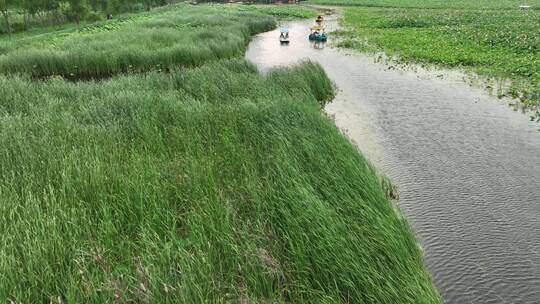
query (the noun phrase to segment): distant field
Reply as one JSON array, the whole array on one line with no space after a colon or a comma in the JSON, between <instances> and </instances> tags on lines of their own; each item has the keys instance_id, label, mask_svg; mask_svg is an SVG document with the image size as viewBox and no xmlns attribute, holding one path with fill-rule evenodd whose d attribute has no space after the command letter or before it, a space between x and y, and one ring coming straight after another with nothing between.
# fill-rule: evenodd
<instances>
[{"instance_id":1,"label":"distant field","mask_svg":"<svg viewBox=\"0 0 540 304\"><path fill-rule=\"evenodd\" d=\"M353 6L376 7L427 8L449 8L466 9L477 8L481 9L485 8L490 9L511 8L516 9L521 5L527 5L532 6L536 9L540 9L540 0L525 0L521 1L511 0L479 0L475 1L471 0L309 0L309 3L315 4L336 5Z\"/></svg>"},{"instance_id":2,"label":"distant field","mask_svg":"<svg viewBox=\"0 0 540 304\"><path fill-rule=\"evenodd\" d=\"M357 7L346 9L343 22L347 29L339 33L344 39L340 46L352 47L363 51L374 52L382 50L391 55L397 55L402 62L409 61L427 63L434 63L452 67L461 67L491 77L512 80L512 86L504 93L521 99L526 106L535 107L540 104L540 10L482 10L476 9L460 10L452 9L376 8Z\"/></svg>"},{"instance_id":3,"label":"distant field","mask_svg":"<svg viewBox=\"0 0 540 304\"><path fill-rule=\"evenodd\" d=\"M275 70L263 75L241 57L252 34L276 26L270 14L289 18L312 11L295 7L288 16L284 8L245 6L179 6L83 29L16 35L0 57L0 114L0 303L434 303L442 302L422 262L422 252L409 226L387 197L388 184L320 110L335 95L332 84L320 66L307 62L294 67Z\"/></svg>"}]
</instances>

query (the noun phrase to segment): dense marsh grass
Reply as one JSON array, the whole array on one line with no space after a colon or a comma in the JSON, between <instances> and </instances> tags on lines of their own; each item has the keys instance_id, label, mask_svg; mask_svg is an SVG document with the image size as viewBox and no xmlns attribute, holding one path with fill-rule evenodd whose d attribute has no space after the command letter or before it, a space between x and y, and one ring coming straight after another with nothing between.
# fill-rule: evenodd
<instances>
[{"instance_id":1,"label":"dense marsh grass","mask_svg":"<svg viewBox=\"0 0 540 304\"><path fill-rule=\"evenodd\" d=\"M24 77L0 77L0 212L0 301L84 303L122 302L175 303L255 302L368 303L439 303L440 299L422 263L421 252L406 222L393 208L386 197L376 172L319 109L332 97L332 84L318 65L307 63L291 68L275 70L264 77L242 59L207 64L202 67L165 74L155 73L117 77L101 82L69 83L57 77L38 83Z\"/></svg>"},{"instance_id":2,"label":"dense marsh grass","mask_svg":"<svg viewBox=\"0 0 540 304\"><path fill-rule=\"evenodd\" d=\"M452 67L460 67L497 79L510 79L512 83L510 88L501 93L520 98L525 105L535 109L540 103L540 10L489 10L471 9L467 10L445 9L428 10L422 9L364 8L347 8L344 18L344 23L349 29L340 33L344 38L342 45L356 48L365 51L377 52L382 50L392 56L396 56L403 62L434 63Z\"/></svg>"},{"instance_id":3,"label":"dense marsh grass","mask_svg":"<svg viewBox=\"0 0 540 304\"><path fill-rule=\"evenodd\" d=\"M107 23L99 27L60 35L27 40L20 43L17 39L9 41L0 48L0 72L5 73L27 73L37 77L56 75L74 78L95 78L106 77L120 73L168 69L175 66L196 66L210 60L236 57L242 54L252 34L275 28L275 21L271 16L256 12L255 8L250 11L240 11L234 8L212 5L194 8L188 5L179 5L171 9L126 22L118 21L112 25Z\"/></svg>"}]
</instances>

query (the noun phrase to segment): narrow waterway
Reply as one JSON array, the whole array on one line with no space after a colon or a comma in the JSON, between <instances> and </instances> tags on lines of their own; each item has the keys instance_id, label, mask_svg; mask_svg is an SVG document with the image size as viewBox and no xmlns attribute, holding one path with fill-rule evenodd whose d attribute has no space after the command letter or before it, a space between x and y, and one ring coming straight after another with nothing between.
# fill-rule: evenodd
<instances>
[{"instance_id":1,"label":"narrow waterway","mask_svg":"<svg viewBox=\"0 0 540 304\"><path fill-rule=\"evenodd\" d=\"M474 88L451 77L433 77L429 75L389 68L368 55L356 54L328 47L318 48L307 40L311 21L288 22L291 38L290 46L281 46L278 40L279 31L272 31L255 36L245 56L263 71L276 66L289 65L305 59L319 62L339 88L338 96L326 109L335 119L336 123L350 139L356 143L361 151L398 185L400 193L400 204L419 238L425 253L425 261L446 303L540 303L540 132L523 114L511 111L505 104L490 96L482 88ZM337 25L336 20L327 20L327 29Z\"/></svg>"}]
</instances>

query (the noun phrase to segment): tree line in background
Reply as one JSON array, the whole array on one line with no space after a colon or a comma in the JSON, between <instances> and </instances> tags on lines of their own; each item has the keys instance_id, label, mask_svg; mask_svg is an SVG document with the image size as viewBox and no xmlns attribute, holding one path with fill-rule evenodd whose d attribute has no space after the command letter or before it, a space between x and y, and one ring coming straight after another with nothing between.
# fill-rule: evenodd
<instances>
[{"instance_id":1,"label":"tree line in background","mask_svg":"<svg viewBox=\"0 0 540 304\"><path fill-rule=\"evenodd\" d=\"M82 20L97 21L110 17L114 14L118 13L148 10L153 7L177 2L177 0L0 0L0 9L3 19L2 26L0 26L0 33L8 33L25 31L35 26L47 26L69 22L76 22L78 25Z\"/></svg>"}]
</instances>

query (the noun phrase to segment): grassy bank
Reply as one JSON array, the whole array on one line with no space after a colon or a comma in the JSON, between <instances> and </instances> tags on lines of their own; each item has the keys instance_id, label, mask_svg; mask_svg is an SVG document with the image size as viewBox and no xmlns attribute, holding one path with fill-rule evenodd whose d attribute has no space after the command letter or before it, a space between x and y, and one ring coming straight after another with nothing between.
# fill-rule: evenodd
<instances>
[{"instance_id":1,"label":"grassy bank","mask_svg":"<svg viewBox=\"0 0 540 304\"><path fill-rule=\"evenodd\" d=\"M406 221L396 212L384 194L386 185L359 152L319 110L333 97L332 84L320 66L307 63L261 75L254 66L239 58L223 59L216 55L208 57L198 54L202 61L195 68L178 61L165 73L156 69L144 73L116 74L106 80L73 82L57 76L38 80L22 64L16 75L0 75L0 247L0 302L31 303L105 303L110 302L165 303L280 302L307 303L440 303L440 299L423 264L421 251ZM183 17L189 19L195 31L226 22L242 42L231 57L240 57L252 24L266 24L271 19L261 11L242 12L239 6L216 6L180 7L183 13L167 11L120 26L116 34L134 26L146 35L131 37L145 47L159 49L151 43L156 36L160 45L174 24L184 29ZM95 32L66 38L76 50L84 41L95 42L111 33ZM144 71L153 57L142 57L133 46L125 54L145 59L136 71ZM87 53L102 61L107 53L93 51ZM214 17L236 10L226 21ZM104 43L111 52L117 44ZM196 47L214 41L209 37Z\"/></svg>"},{"instance_id":2,"label":"grassy bank","mask_svg":"<svg viewBox=\"0 0 540 304\"><path fill-rule=\"evenodd\" d=\"M496 80L510 80L511 84L498 94L519 98L525 106L531 109L538 109L540 102L540 10L496 9L490 8L506 7L507 1L493 1L489 6L475 1L475 7L462 8L459 1L449 1L446 6L435 9L427 9L438 1L425 1L423 8L350 7L346 9L343 22L347 29L338 33L344 38L340 45L370 52L383 51L391 56L396 56L400 62L434 63L449 67L457 67L483 75ZM394 5L407 7L419 1L396 1ZM535 8L540 8L540 3L534 2ZM379 1L385 5L390 1ZM540 119L540 111L536 115Z\"/></svg>"}]
</instances>

